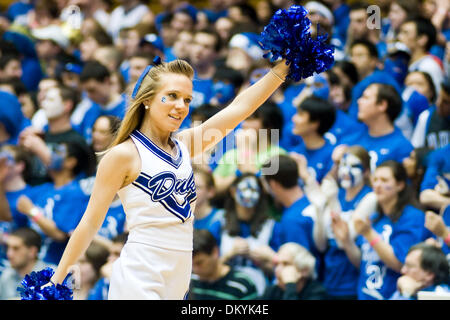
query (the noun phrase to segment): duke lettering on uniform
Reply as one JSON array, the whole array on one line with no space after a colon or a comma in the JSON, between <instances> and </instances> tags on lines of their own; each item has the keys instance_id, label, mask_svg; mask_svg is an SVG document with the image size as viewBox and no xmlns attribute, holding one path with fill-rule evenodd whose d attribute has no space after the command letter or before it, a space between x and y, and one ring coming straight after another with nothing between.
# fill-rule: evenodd
<instances>
[{"instance_id":1,"label":"duke lettering on uniform","mask_svg":"<svg viewBox=\"0 0 450 320\"><path fill-rule=\"evenodd\" d=\"M151 178L148 182L149 189L153 190L152 199L154 201L160 201L164 199L172 193L173 191L179 195L183 195L189 193L195 192L195 183L192 175L187 179L177 179L173 172L163 172Z\"/></svg>"}]
</instances>

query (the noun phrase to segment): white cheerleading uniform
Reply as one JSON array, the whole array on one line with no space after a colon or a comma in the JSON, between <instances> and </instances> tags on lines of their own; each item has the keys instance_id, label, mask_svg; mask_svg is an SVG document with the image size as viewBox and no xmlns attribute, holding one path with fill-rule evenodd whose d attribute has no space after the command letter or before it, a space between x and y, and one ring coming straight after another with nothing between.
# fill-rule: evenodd
<instances>
[{"instance_id":1,"label":"white cheerleading uniform","mask_svg":"<svg viewBox=\"0 0 450 320\"><path fill-rule=\"evenodd\" d=\"M188 291L192 266L193 214L196 197L196 191L189 153L185 145L180 141L173 139L177 150L177 155L173 157L158 147L148 138L136 129L130 136L138 149L142 164L140 176L133 182L118 192L126 214L129 233L128 240L113 267L108 299L183 299Z\"/></svg>"}]
</instances>

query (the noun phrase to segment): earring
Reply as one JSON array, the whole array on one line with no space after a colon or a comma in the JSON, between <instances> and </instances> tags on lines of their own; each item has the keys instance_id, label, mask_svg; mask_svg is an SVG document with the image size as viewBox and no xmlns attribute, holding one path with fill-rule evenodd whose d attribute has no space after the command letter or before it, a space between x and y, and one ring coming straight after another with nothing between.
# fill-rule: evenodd
<instances>
[{"instance_id":1,"label":"earring","mask_svg":"<svg viewBox=\"0 0 450 320\"><path fill-rule=\"evenodd\" d=\"M145 105L145 109L148 110L149 108L149 106L147 105Z\"/></svg>"}]
</instances>

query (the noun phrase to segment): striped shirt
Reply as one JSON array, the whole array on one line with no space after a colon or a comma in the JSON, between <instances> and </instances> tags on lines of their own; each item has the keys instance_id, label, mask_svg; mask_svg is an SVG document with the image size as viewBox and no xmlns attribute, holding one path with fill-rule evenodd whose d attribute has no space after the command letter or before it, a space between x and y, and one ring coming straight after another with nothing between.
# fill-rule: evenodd
<instances>
[{"instance_id":1,"label":"striped shirt","mask_svg":"<svg viewBox=\"0 0 450 320\"><path fill-rule=\"evenodd\" d=\"M231 268L229 272L223 277L213 282L201 281L196 274L192 275L191 287L189 295L189 300L249 300L257 298L257 290L255 285L248 275Z\"/></svg>"}]
</instances>

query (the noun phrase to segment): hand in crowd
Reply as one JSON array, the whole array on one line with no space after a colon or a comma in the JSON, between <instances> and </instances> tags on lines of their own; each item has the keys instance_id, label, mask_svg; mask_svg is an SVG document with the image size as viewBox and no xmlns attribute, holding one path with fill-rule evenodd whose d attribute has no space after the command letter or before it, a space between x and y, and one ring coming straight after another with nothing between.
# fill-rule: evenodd
<instances>
[{"instance_id":1,"label":"hand in crowd","mask_svg":"<svg viewBox=\"0 0 450 320\"><path fill-rule=\"evenodd\" d=\"M332 153L332 161L335 163L339 163L343 156L347 151L348 150L348 146L346 145L339 145L335 147Z\"/></svg>"},{"instance_id":2,"label":"hand in crowd","mask_svg":"<svg viewBox=\"0 0 450 320\"><path fill-rule=\"evenodd\" d=\"M43 150L43 149L47 149L47 147L44 141L40 136L41 132L32 127L28 127L21 132L19 136L19 144L24 147L28 150L35 154L37 154Z\"/></svg>"},{"instance_id":3,"label":"hand in crowd","mask_svg":"<svg viewBox=\"0 0 450 320\"><path fill-rule=\"evenodd\" d=\"M445 238L449 233L450 232L444 222L442 216L436 214L432 211L428 211L426 212L425 221L425 227L438 237Z\"/></svg>"},{"instance_id":4,"label":"hand in crowd","mask_svg":"<svg viewBox=\"0 0 450 320\"><path fill-rule=\"evenodd\" d=\"M109 261L101 267L100 272L101 276L105 278L109 279L112 273L113 265L115 261Z\"/></svg>"},{"instance_id":5,"label":"hand in crowd","mask_svg":"<svg viewBox=\"0 0 450 320\"><path fill-rule=\"evenodd\" d=\"M297 283L302 277L302 273L293 265L288 265L290 266L285 266L281 271L279 276L280 276L281 281L285 284L290 283Z\"/></svg>"},{"instance_id":6,"label":"hand in crowd","mask_svg":"<svg viewBox=\"0 0 450 320\"><path fill-rule=\"evenodd\" d=\"M265 266L272 265L273 257L274 257L276 253L270 246L264 245L262 245L257 247L250 250L250 258L258 265Z\"/></svg>"},{"instance_id":7,"label":"hand in crowd","mask_svg":"<svg viewBox=\"0 0 450 320\"><path fill-rule=\"evenodd\" d=\"M365 235L370 231L372 227L369 219L364 217L359 217L357 216L353 218L354 228L355 226L355 231L359 234L364 236Z\"/></svg>"},{"instance_id":8,"label":"hand in crowd","mask_svg":"<svg viewBox=\"0 0 450 320\"><path fill-rule=\"evenodd\" d=\"M424 287L424 285L422 282L418 281L407 275L402 275L397 281L397 285L398 289L403 295L408 296L412 296L418 292L418 291Z\"/></svg>"},{"instance_id":9,"label":"hand in crowd","mask_svg":"<svg viewBox=\"0 0 450 320\"><path fill-rule=\"evenodd\" d=\"M434 246L438 248L442 248L442 245L437 239L433 238L429 238L425 240L425 244L426 243L430 245Z\"/></svg>"},{"instance_id":10,"label":"hand in crowd","mask_svg":"<svg viewBox=\"0 0 450 320\"><path fill-rule=\"evenodd\" d=\"M244 238L238 237L234 240L234 241L230 255L231 257L237 255L244 255L248 256L250 253L250 248L248 242Z\"/></svg>"},{"instance_id":11,"label":"hand in crowd","mask_svg":"<svg viewBox=\"0 0 450 320\"><path fill-rule=\"evenodd\" d=\"M32 208L33 210L34 205L32 201L26 196L24 195L22 195L18 198L17 203L17 210L22 213L26 215L30 215Z\"/></svg>"},{"instance_id":12,"label":"hand in crowd","mask_svg":"<svg viewBox=\"0 0 450 320\"><path fill-rule=\"evenodd\" d=\"M301 154L294 152L290 152L289 154L296 162L298 167L299 173L300 178L304 180L305 181L307 181L309 177L308 164L308 162L305 156Z\"/></svg>"},{"instance_id":13,"label":"hand in crowd","mask_svg":"<svg viewBox=\"0 0 450 320\"><path fill-rule=\"evenodd\" d=\"M342 244L347 243L350 239L350 234L349 227L346 221L345 221L340 217L339 213L333 212L331 214L331 225L335 238L338 242Z\"/></svg>"}]
</instances>

